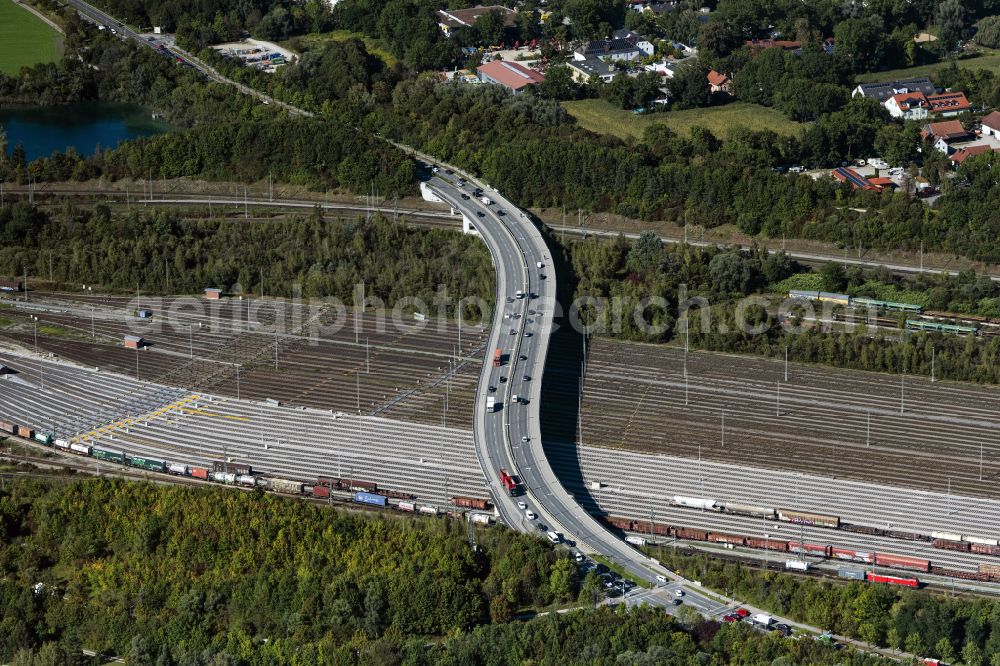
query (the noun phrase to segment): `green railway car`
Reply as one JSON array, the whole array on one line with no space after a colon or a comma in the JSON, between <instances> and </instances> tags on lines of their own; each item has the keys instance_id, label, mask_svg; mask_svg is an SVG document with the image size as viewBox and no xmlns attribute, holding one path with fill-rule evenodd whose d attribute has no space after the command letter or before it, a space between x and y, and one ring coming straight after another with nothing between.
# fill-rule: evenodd
<instances>
[{"instance_id":1,"label":"green railway car","mask_svg":"<svg viewBox=\"0 0 1000 666\"><path fill-rule=\"evenodd\" d=\"M912 330L932 331L946 333L962 335L977 335L977 327L941 323L932 321L910 320L906 320L906 328Z\"/></svg>"},{"instance_id":2,"label":"green railway car","mask_svg":"<svg viewBox=\"0 0 1000 666\"><path fill-rule=\"evenodd\" d=\"M851 298L851 305L858 307L875 307L882 310L891 310L919 314L923 312L923 307L919 305L878 300L861 297Z\"/></svg>"},{"instance_id":3,"label":"green railway car","mask_svg":"<svg viewBox=\"0 0 1000 666\"><path fill-rule=\"evenodd\" d=\"M109 451L93 447L92 450L92 455L99 460L124 464L125 460L124 452L117 452Z\"/></svg>"},{"instance_id":4,"label":"green railway car","mask_svg":"<svg viewBox=\"0 0 1000 666\"><path fill-rule=\"evenodd\" d=\"M166 472L166 466L165 462L153 459L149 459L137 456L128 456L128 465L150 471L161 472Z\"/></svg>"},{"instance_id":5,"label":"green railway car","mask_svg":"<svg viewBox=\"0 0 1000 666\"><path fill-rule=\"evenodd\" d=\"M53 441L53 436L50 434L39 432L36 431L33 437L34 440L43 444L47 445L51 445Z\"/></svg>"}]
</instances>

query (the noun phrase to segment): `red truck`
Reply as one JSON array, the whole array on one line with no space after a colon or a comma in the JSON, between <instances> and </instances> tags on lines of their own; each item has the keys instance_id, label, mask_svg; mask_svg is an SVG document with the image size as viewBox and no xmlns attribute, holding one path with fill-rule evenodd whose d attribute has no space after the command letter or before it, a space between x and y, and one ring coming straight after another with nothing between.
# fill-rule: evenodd
<instances>
[{"instance_id":1,"label":"red truck","mask_svg":"<svg viewBox=\"0 0 1000 666\"><path fill-rule=\"evenodd\" d=\"M494 367L502 367L502 360L503 356L502 351L499 347L495 350L493 362Z\"/></svg>"}]
</instances>

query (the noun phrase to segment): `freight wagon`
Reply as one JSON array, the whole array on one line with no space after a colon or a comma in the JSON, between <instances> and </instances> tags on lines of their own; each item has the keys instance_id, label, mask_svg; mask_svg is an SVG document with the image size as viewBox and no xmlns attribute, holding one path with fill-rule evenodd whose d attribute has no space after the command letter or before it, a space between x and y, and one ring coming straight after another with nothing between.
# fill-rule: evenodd
<instances>
[{"instance_id":1,"label":"freight wagon","mask_svg":"<svg viewBox=\"0 0 1000 666\"><path fill-rule=\"evenodd\" d=\"M184 465L173 463L169 463L167 467L167 471L171 474L178 475L188 475L188 469L186 465Z\"/></svg>"},{"instance_id":2,"label":"freight wagon","mask_svg":"<svg viewBox=\"0 0 1000 666\"><path fill-rule=\"evenodd\" d=\"M17 434L17 425L11 421L5 420L0 420L0 430L9 434Z\"/></svg>"},{"instance_id":3,"label":"freight wagon","mask_svg":"<svg viewBox=\"0 0 1000 666\"><path fill-rule=\"evenodd\" d=\"M237 485L248 487L254 487L257 485L257 481L255 477L250 475L237 474L235 480Z\"/></svg>"},{"instance_id":4,"label":"freight wagon","mask_svg":"<svg viewBox=\"0 0 1000 666\"><path fill-rule=\"evenodd\" d=\"M312 496L316 498L329 498L331 494L329 488L324 486L318 485L312 486Z\"/></svg>"},{"instance_id":5,"label":"freight wagon","mask_svg":"<svg viewBox=\"0 0 1000 666\"><path fill-rule=\"evenodd\" d=\"M776 519L776 511L772 508L762 507L732 502L726 502L721 505L726 512L742 515L760 517L771 520Z\"/></svg>"},{"instance_id":6,"label":"freight wagon","mask_svg":"<svg viewBox=\"0 0 1000 666\"><path fill-rule=\"evenodd\" d=\"M453 505L466 508L471 508L481 510L486 510L491 506L491 502L485 499L462 496L455 496L449 499Z\"/></svg>"},{"instance_id":7,"label":"freight wagon","mask_svg":"<svg viewBox=\"0 0 1000 666\"><path fill-rule=\"evenodd\" d=\"M209 480L209 470L205 468L192 467L190 470L190 474L192 477L204 480Z\"/></svg>"},{"instance_id":8,"label":"freight wagon","mask_svg":"<svg viewBox=\"0 0 1000 666\"><path fill-rule=\"evenodd\" d=\"M39 432L36 431L33 438L36 441L46 445L51 445L53 441L53 437L51 434Z\"/></svg>"},{"instance_id":9,"label":"freight wagon","mask_svg":"<svg viewBox=\"0 0 1000 666\"><path fill-rule=\"evenodd\" d=\"M227 484L231 484L235 483L236 479L236 474L223 472L218 472L212 471L209 478L213 481L220 483Z\"/></svg>"},{"instance_id":10,"label":"freight wagon","mask_svg":"<svg viewBox=\"0 0 1000 666\"><path fill-rule=\"evenodd\" d=\"M969 552L972 544L967 542L941 539L935 539L932 543L933 547L943 549L964 552Z\"/></svg>"},{"instance_id":11,"label":"freight wagon","mask_svg":"<svg viewBox=\"0 0 1000 666\"><path fill-rule=\"evenodd\" d=\"M302 494L304 484L299 482L289 480L272 478L268 480L269 487L277 492L289 494Z\"/></svg>"},{"instance_id":12,"label":"freight wagon","mask_svg":"<svg viewBox=\"0 0 1000 666\"><path fill-rule=\"evenodd\" d=\"M930 570L930 562L924 559L890 554L877 553L875 557L875 563L879 566L883 566L927 572Z\"/></svg>"},{"instance_id":13,"label":"freight wagon","mask_svg":"<svg viewBox=\"0 0 1000 666\"><path fill-rule=\"evenodd\" d=\"M407 501L400 501L397 505L398 510L405 512L412 513L416 511L416 506L413 502Z\"/></svg>"},{"instance_id":14,"label":"freight wagon","mask_svg":"<svg viewBox=\"0 0 1000 666\"><path fill-rule=\"evenodd\" d=\"M162 461L135 456L131 456L126 459L131 466L150 471L162 472L166 471L166 464Z\"/></svg>"},{"instance_id":15,"label":"freight wagon","mask_svg":"<svg viewBox=\"0 0 1000 666\"><path fill-rule=\"evenodd\" d=\"M866 580L867 572L860 570L840 568L837 571L838 577L855 580Z\"/></svg>"},{"instance_id":16,"label":"freight wagon","mask_svg":"<svg viewBox=\"0 0 1000 666\"><path fill-rule=\"evenodd\" d=\"M810 554L825 557L831 557L832 553L832 546L797 542L789 542L789 552Z\"/></svg>"},{"instance_id":17,"label":"freight wagon","mask_svg":"<svg viewBox=\"0 0 1000 666\"><path fill-rule=\"evenodd\" d=\"M386 507L386 498L380 495L366 492L356 492L354 495L354 502L382 507Z\"/></svg>"},{"instance_id":18,"label":"freight wagon","mask_svg":"<svg viewBox=\"0 0 1000 666\"><path fill-rule=\"evenodd\" d=\"M799 524L820 526L834 528L840 528L840 522L839 516L835 516L778 508L777 511L779 520Z\"/></svg>"},{"instance_id":19,"label":"freight wagon","mask_svg":"<svg viewBox=\"0 0 1000 666\"><path fill-rule=\"evenodd\" d=\"M106 450L95 447L93 447L91 455L99 460L123 464L125 463L125 457L124 452L118 452Z\"/></svg>"},{"instance_id":20,"label":"freight wagon","mask_svg":"<svg viewBox=\"0 0 1000 666\"><path fill-rule=\"evenodd\" d=\"M682 496L673 496L671 500L672 505L705 510L717 510L717 508L721 508L714 499L710 499Z\"/></svg>"},{"instance_id":21,"label":"freight wagon","mask_svg":"<svg viewBox=\"0 0 1000 666\"><path fill-rule=\"evenodd\" d=\"M88 456L92 455L92 448L87 445L75 442L69 445L69 449L73 452L82 455Z\"/></svg>"},{"instance_id":22,"label":"freight wagon","mask_svg":"<svg viewBox=\"0 0 1000 666\"><path fill-rule=\"evenodd\" d=\"M978 570L980 574L985 574L992 578L1000 578L1000 565L994 564L986 564L980 563L978 566Z\"/></svg>"},{"instance_id":23,"label":"freight wagon","mask_svg":"<svg viewBox=\"0 0 1000 666\"><path fill-rule=\"evenodd\" d=\"M253 474L252 468L250 464L237 463L221 461L214 461L212 464L212 471L215 472L250 475Z\"/></svg>"},{"instance_id":24,"label":"freight wagon","mask_svg":"<svg viewBox=\"0 0 1000 666\"><path fill-rule=\"evenodd\" d=\"M34 437L35 431L25 426L20 426L20 424L17 428L17 434L21 437L27 439L31 439Z\"/></svg>"}]
</instances>

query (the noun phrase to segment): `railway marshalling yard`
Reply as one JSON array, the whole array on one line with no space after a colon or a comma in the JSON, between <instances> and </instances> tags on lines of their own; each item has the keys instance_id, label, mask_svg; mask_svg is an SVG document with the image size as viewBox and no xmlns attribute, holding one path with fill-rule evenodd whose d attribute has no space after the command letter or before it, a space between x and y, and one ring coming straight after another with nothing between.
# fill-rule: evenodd
<instances>
[{"instance_id":1,"label":"railway marshalling yard","mask_svg":"<svg viewBox=\"0 0 1000 666\"><path fill-rule=\"evenodd\" d=\"M798 539L924 557L942 566L971 571L990 556L933 549L929 543L779 524L747 517L700 512L669 505L670 496L682 495L839 515L844 522L925 534L936 529L996 539L1000 534L1000 492L997 488L1000 393L993 388L791 364L786 383L781 361L691 352L687 356L687 401L685 405L684 351L672 348L591 340L581 406L577 413L578 370L554 353L546 377L546 448L555 469L576 499L597 513L773 538ZM377 329L369 312L313 345L299 334L327 314L299 305L298 326L274 336L274 305L257 311L257 325L246 324L246 302L222 300L213 319L152 320L159 329L144 333L151 349L139 352L121 347L122 336L136 331L135 299L32 294L32 302L1 310L15 324L0 330L0 362L17 372L0 381L0 415L104 446L191 464L204 464L228 456L275 475L309 480L320 474L366 479L440 505L452 494L483 496L486 492L468 427L485 337L480 327L462 326L461 346L455 325ZM38 335L43 359L33 356L32 315L43 332L58 326L62 336Z\"/></svg>"}]
</instances>

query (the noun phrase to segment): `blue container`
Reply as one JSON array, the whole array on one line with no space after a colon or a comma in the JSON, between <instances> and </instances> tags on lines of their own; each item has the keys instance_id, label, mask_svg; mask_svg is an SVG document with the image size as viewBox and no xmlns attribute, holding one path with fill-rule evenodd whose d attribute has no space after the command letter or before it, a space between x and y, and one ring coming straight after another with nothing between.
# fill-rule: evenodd
<instances>
[{"instance_id":1,"label":"blue container","mask_svg":"<svg viewBox=\"0 0 1000 666\"><path fill-rule=\"evenodd\" d=\"M354 501L358 503L363 503L382 507L386 507L386 497L381 495L364 492L356 492L354 496Z\"/></svg>"}]
</instances>

